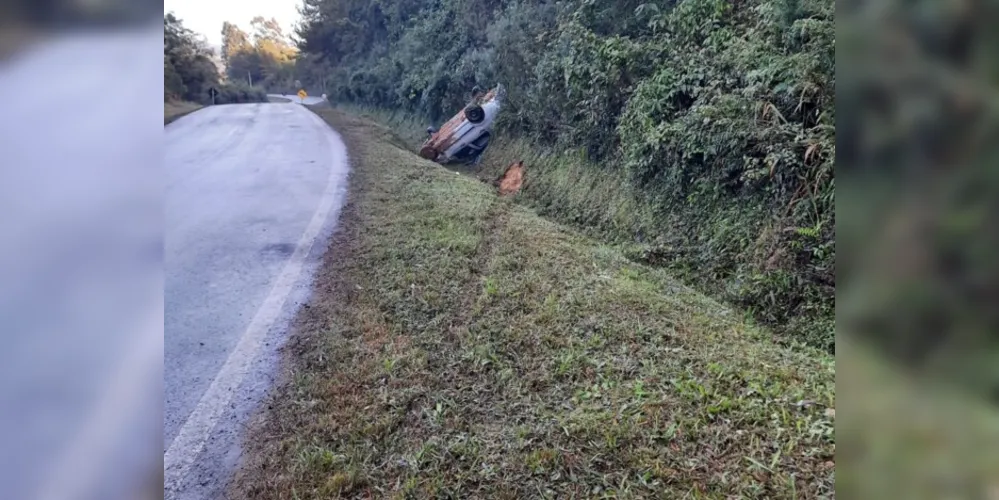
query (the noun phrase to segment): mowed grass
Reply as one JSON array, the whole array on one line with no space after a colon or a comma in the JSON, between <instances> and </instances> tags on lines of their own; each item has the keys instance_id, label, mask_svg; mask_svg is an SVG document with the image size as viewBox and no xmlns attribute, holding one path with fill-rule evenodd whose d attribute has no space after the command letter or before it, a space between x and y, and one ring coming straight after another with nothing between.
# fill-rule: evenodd
<instances>
[{"instance_id":1,"label":"mowed grass","mask_svg":"<svg viewBox=\"0 0 999 500\"><path fill-rule=\"evenodd\" d=\"M182 101L166 101L164 104L164 126L178 119L203 107L202 105L190 102Z\"/></svg>"},{"instance_id":2,"label":"mowed grass","mask_svg":"<svg viewBox=\"0 0 999 500\"><path fill-rule=\"evenodd\" d=\"M285 353L285 375L248 433L244 462L232 484L232 498L813 498L833 495L835 371L832 357L804 346L779 346L728 308L680 284L663 271L634 264L616 250L538 217L526 208L496 196L490 186L418 158L387 128L335 110L316 110L343 135L352 157L351 197L317 280L314 297L304 308Z\"/></svg>"}]
</instances>

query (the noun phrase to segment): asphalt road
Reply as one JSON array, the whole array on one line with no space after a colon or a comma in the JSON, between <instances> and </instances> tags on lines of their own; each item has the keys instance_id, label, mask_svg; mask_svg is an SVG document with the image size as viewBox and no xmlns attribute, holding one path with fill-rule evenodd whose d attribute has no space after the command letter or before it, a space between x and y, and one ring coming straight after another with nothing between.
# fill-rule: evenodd
<instances>
[{"instance_id":1,"label":"asphalt road","mask_svg":"<svg viewBox=\"0 0 999 500\"><path fill-rule=\"evenodd\" d=\"M239 457L239 431L275 377L276 350L286 335L289 320L308 293L311 278L346 196L347 163L345 148L338 135L306 108L294 103L210 106L177 120L165 128L165 240L164 427L164 488L167 499L219 498Z\"/></svg>"},{"instance_id":2,"label":"asphalt road","mask_svg":"<svg viewBox=\"0 0 999 500\"><path fill-rule=\"evenodd\" d=\"M314 105L322 103L325 100L320 96L307 96L304 100L295 95L268 94L273 97L279 97L291 100L294 103L309 105Z\"/></svg>"}]
</instances>

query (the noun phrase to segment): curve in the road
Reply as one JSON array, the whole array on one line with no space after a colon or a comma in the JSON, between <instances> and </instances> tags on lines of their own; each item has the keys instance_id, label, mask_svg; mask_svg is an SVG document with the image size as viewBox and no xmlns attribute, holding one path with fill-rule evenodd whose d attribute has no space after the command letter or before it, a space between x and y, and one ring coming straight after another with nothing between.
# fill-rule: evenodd
<instances>
[{"instance_id":1,"label":"curve in the road","mask_svg":"<svg viewBox=\"0 0 999 500\"><path fill-rule=\"evenodd\" d=\"M324 99L320 96L307 96L304 100L295 95L273 94L268 94L269 97L276 97L280 98L287 99L292 103L310 105L314 105L323 103Z\"/></svg>"}]
</instances>

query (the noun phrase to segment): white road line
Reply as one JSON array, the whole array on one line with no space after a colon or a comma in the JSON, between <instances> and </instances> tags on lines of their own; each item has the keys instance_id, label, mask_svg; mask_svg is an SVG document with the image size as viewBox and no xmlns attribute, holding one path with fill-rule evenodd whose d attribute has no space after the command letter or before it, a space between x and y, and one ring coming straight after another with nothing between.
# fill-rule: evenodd
<instances>
[{"instance_id":1,"label":"white road line","mask_svg":"<svg viewBox=\"0 0 999 500\"><path fill-rule=\"evenodd\" d=\"M348 165L344 146L338 135L313 113L303 109L302 111L310 114L325 130L330 149L331 167L327 185L319 205L293 253L284 267L268 295L216 377L186 421L165 453L164 460L164 485L165 499L170 500L183 490L185 479L193 463L203 450L207 440L242 382L268 331L281 312L284 303L296 284L313 245L324 226L328 216L334 207L340 178L336 162L343 162L344 169Z\"/></svg>"}]
</instances>

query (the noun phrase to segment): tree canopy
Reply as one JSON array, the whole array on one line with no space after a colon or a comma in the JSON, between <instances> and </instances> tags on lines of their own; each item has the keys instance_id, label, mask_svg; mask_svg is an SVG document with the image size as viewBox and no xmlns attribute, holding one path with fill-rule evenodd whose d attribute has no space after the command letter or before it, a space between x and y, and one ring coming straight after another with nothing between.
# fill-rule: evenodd
<instances>
[{"instance_id":1,"label":"tree canopy","mask_svg":"<svg viewBox=\"0 0 999 500\"><path fill-rule=\"evenodd\" d=\"M297 49L275 19L268 19L258 16L251 20L252 33L245 32L233 23L225 22L222 28L223 43L222 54L227 76L232 81L246 81L277 92L290 93L298 89L292 89L296 76Z\"/></svg>"},{"instance_id":2,"label":"tree canopy","mask_svg":"<svg viewBox=\"0 0 999 500\"><path fill-rule=\"evenodd\" d=\"M204 39L185 27L180 19L172 13L164 15L164 78L165 100L181 100L202 103L211 103L209 89L214 88L218 91L216 103L257 102L266 101L266 93L261 89L252 89L241 82L224 82L216 61L216 54ZM221 56L223 62L230 61L232 53L224 50Z\"/></svg>"},{"instance_id":3,"label":"tree canopy","mask_svg":"<svg viewBox=\"0 0 999 500\"><path fill-rule=\"evenodd\" d=\"M164 16L164 67L165 99L179 99L197 102L203 101L210 87L219 85L220 75L213 59L214 53L204 40L199 38L190 30L183 26L183 22L173 14L169 13Z\"/></svg>"}]
</instances>

